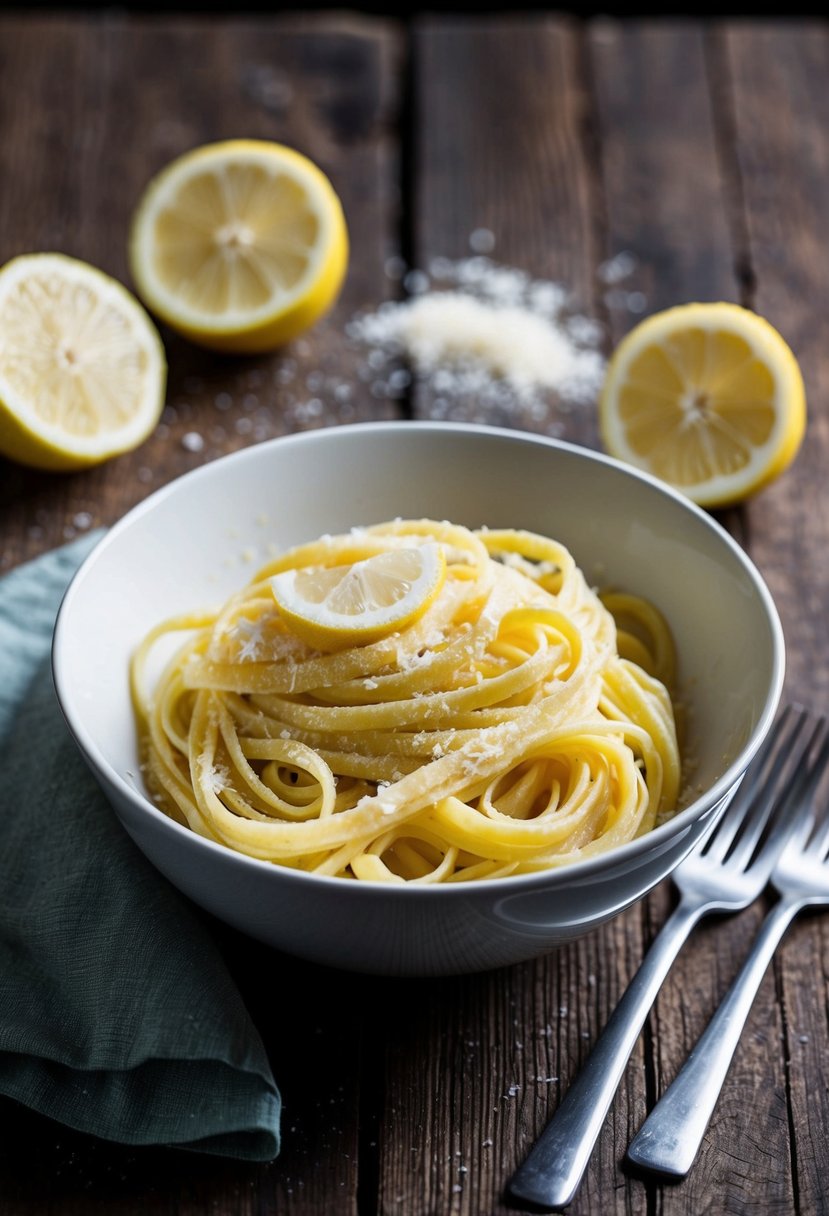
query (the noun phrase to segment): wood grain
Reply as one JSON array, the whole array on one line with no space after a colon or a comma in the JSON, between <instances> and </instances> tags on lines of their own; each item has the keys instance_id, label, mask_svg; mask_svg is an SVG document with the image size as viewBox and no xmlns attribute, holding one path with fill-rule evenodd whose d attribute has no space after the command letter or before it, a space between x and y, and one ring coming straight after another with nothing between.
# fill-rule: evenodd
<instances>
[{"instance_id":1,"label":"wood grain","mask_svg":"<svg viewBox=\"0 0 829 1216\"><path fill-rule=\"evenodd\" d=\"M826 407L829 373L821 319L829 303L822 238L829 200L829 148L826 143L829 103L820 84L829 65L829 36L823 27L761 25L748 30L729 26L720 47L733 92L735 150L745 201L748 242L756 285L754 304L788 339L803 369L809 406L806 442L792 471L761 496L751 508L752 554L765 574L780 610L788 647L787 683L790 694L819 710L825 710L829 685L826 657L829 644L829 571L823 556L829 544L829 503L826 492L826 470L829 459L829 414ZM829 1160L823 1128L829 1115L825 1063L829 1049L827 986L829 936L824 919L812 917L796 925L775 962L777 997L782 1013L782 1042L770 1042L766 1049L777 1095L787 1098L795 1199L803 1213L829 1211L826 1182Z\"/></svg>"},{"instance_id":2,"label":"wood grain","mask_svg":"<svg viewBox=\"0 0 829 1216\"><path fill-rule=\"evenodd\" d=\"M734 153L745 199L747 233L755 283L753 305L776 326L792 347L803 370L809 406L807 435L792 475L782 478L751 504L752 553L770 585L782 617L789 648L787 680L789 689L819 708L829 701L829 669L825 661L829 639L829 621L825 608L829 579L823 557L829 538L829 502L825 493L825 473L829 442L829 416L825 407L829 378L821 322L827 294L823 263L822 224L829 198L829 149L823 136L829 111L823 91L815 85L829 62L829 39L823 29L768 26L753 30L730 29L725 42L725 65L731 68L736 143Z\"/></svg>"},{"instance_id":3,"label":"wood grain","mask_svg":"<svg viewBox=\"0 0 829 1216\"><path fill-rule=\"evenodd\" d=\"M0 167L13 188L0 193L0 262L21 251L54 248L88 260L125 280L125 241L131 210L147 179L173 156L202 142L241 135L282 140L311 155L329 175L344 203L355 256L340 303L309 335L275 356L241 359L214 357L164 332L170 369L168 407L156 434L138 451L87 473L65 476L35 474L0 462L0 522L3 566L9 566L95 524L111 522L151 490L208 459L287 431L399 415L398 404L372 395L363 352L346 341L344 326L354 311L375 306L397 286L384 272L385 259L399 252L395 180L398 136L390 120L397 108L399 39L388 23L347 18L292 18L221 21L105 18L11 18L0 20ZM355 1003L330 1010L331 973L280 957L216 927L269 1048L285 1105L282 1152L276 1165L256 1167L186 1153L121 1148L81 1136L7 1102L0 1103L0 1206L9 1214L39 1212L131 1214L144 1210L236 1216L274 1210L289 1213L352 1213L357 1202L362 1008L362 989L355 989ZM201 451L189 451L181 441L190 432L204 439Z\"/></svg>"},{"instance_id":4,"label":"wood grain","mask_svg":"<svg viewBox=\"0 0 829 1216\"><path fill-rule=\"evenodd\" d=\"M646 311L694 298L740 300L768 316L791 342L805 370L810 406L809 439L792 472L745 509L721 517L760 565L780 606L789 645L787 693L818 706L827 701L827 380L823 233L829 208L828 34L822 26L713 25L532 17L416 18L407 26L355 17L131 18L119 15L0 17L0 261L26 249L59 248L126 278L125 237L133 204L152 172L188 146L237 134L282 139L311 155L328 172L345 203L354 254L340 305L308 337L273 357L239 360L212 357L164 332L170 361L169 409L155 436L137 452L89 473L57 478L0 464L1 564L8 567L95 523L110 523L152 489L204 460L285 431L412 413L515 425L597 444L593 409L483 410L473 400L442 407L421 384L408 402L387 397L344 327L352 315L400 292L396 257L428 269L432 258L464 258L475 228L493 232L495 260L569 285L575 309L606 324L608 348ZM107 1146L0 1099L0 1209L11 1216L131 1216L135 1213L325 1216L507 1216L504 1186L569 1085L672 904L665 885L648 900L582 940L532 963L485 975L407 982L345 976L279 955L215 924L214 929L269 1052L285 1104L282 1155L260 1168L186 1153ZM764 908L702 927L681 956L634 1054L572 1214L810 1214L826 1211L829 934L817 916L796 925L764 984L696 1168L679 1188L646 1184L622 1171L623 1152L657 1093L671 1079L743 959ZM181 445L191 431L205 440L199 453Z\"/></svg>"},{"instance_id":5,"label":"wood grain","mask_svg":"<svg viewBox=\"0 0 829 1216\"><path fill-rule=\"evenodd\" d=\"M418 265L427 267L432 257L462 258L469 253L468 235L480 226L494 233L496 262L568 284L578 309L593 315L602 233L582 50L577 27L560 19L424 20L418 27L414 47L415 212L414 241ZM392 1037L386 1052L386 1086L395 1115L386 1125L381 1163L381 1211L394 1211L395 1196L408 1193L412 1214L504 1212L503 1185L540 1132L624 988L641 954L641 914L637 909L592 937L526 967L444 984L442 999L428 999L414 1026L407 1018L404 1038ZM632 1130L633 1110L644 1111L644 1065L638 1050L573 1212L625 1212L645 1197L641 1183L612 1193L608 1186ZM564 412L558 406L542 419L517 410L489 413L477 401L452 401L450 417L520 426L596 444L596 419L591 406ZM414 399L418 417L437 413L429 387L420 385ZM411 1191L412 1160L423 1162L415 1195Z\"/></svg>"},{"instance_id":6,"label":"wood grain","mask_svg":"<svg viewBox=\"0 0 829 1216\"><path fill-rule=\"evenodd\" d=\"M222 454L290 431L400 415L398 403L374 395L365 352L347 341L344 327L354 311L378 305L397 285L384 274L385 259L399 251L393 184L397 150L388 117L396 111L398 41L388 25L374 20L308 18L201 21L100 16L96 18L0 19L0 170L11 187L0 195L0 262L20 252L54 249L88 260L127 283L126 244L131 212L150 177L173 157L204 142L240 136L281 140L312 156L328 174L343 201L355 256L339 304L312 332L270 357L230 358L199 350L162 327L169 367L167 406L160 427L139 450L90 471L71 475L40 474L0 461L0 525L4 539L0 567L6 567L71 538L81 527L111 523L136 502L172 478Z\"/></svg>"},{"instance_id":7,"label":"wood grain","mask_svg":"<svg viewBox=\"0 0 829 1216\"><path fill-rule=\"evenodd\" d=\"M502 18L486 22L446 19L419 23L414 41L413 156L415 179L412 242L415 265L428 271L434 258L463 259L471 256L470 236L480 228L494 237L492 261L524 271L534 279L560 282L572 295L570 309L578 315L593 315L593 279L597 260L596 203L589 151L583 139L586 98L576 26L564 20ZM489 406L472 397L442 394L421 382L415 397L415 416L509 425L595 444L596 426L592 409L549 396L544 409L529 408L520 401Z\"/></svg>"},{"instance_id":8,"label":"wood grain","mask_svg":"<svg viewBox=\"0 0 829 1216\"><path fill-rule=\"evenodd\" d=\"M589 43L598 114L597 143L600 148L609 258L632 254L631 276L605 294L611 331L616 341L639 319L630 301L649 312L692 300L744 300L746 257L740 183L728 138L731 117L729 93L708 58L703 28L699 23L626 23L603 21L591 27ZM781 1212L792 1198L785 1102L765 1046L750 1033L743 1042L695 1169L680 1188L659 1193L662 1212L747 1212L761 1179L762 1202ZM735 974L759 924L760 912L756 910L702 929L682 954L658 1000L651 1020L649 1098L652 1103L672 1080ZM770 1039L779 1041L781 1019L772 984L766 984L758 999L753 1025L766 1027ZM665 886L648 901L651 934L664 922L672 895ZM721 520L744 541L751 532L746 510L734 510ZM744 1112L750 1103L753 1134L746 1136Z\"/></svg>"},{"instance_id":9,"label":"wood grain","mask_svg":"<svg viewBox=\"0 0 829 1216\"><path fill-rule=\"evenodd\" d=\"M644 314L693 300L738 299L737 287L732 267L734 258L715 137L715 117L711 108L701 24L685 22L627 22L604 20L591 24L588 41L597 112L596 140L600 151L607 245L604 255L608 260L629 254L631 272L617 283L608 282L604 295L613 341L618 341Z\"/></svg>"}]
</instances>

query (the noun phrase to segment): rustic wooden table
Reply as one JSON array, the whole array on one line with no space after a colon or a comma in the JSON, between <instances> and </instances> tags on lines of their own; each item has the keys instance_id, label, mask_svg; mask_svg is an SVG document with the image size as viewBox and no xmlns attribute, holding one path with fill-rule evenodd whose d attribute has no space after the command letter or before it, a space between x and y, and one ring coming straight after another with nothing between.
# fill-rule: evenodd
<instances>
[{"instance_id":1,"label":"rustic wooden table","mask_svg":"<svg viewBox=\"0 0 829 1216\"><path fill-rule=\"evenodd\" d=\"M829 705L827 461L829 457L826 218L829 213L829 29L824 24L660 24L540 17L418 18L406 25L371 17L138 18L107 15L0 18L0 262L19 252L54 248L86 259L127 281L125 239L131 208L151 173L180 151L215 138L244 135L284 140L311 155L328 172L343 200L352 236L352 265L340 305L311 335L278 356L235 361L206 355L165 333L170 363L169 406L156 434L138 451L81 476L38 475L0 462L1 566L7 569L94 525L111 523L149 492L196 465L247 444L305 427L435 414L433 395L418 384L401 400L373 396L344 328L352 314L400 294L399 258L414 266L468 255L471 231L491 230L498 261L568 285L580 309L604 325L607 349L645 312L692 299L739 300L767 316L792 344L804 370L811 411L806 444L793 470L749 506L721 517L764 573L780 608L788 643L787 695L817 708ZM671 906L668 885L605 928L533 964L459 979L401 982L339 976L228 935L230 963L270 1050L284 1100L284 1148L278 1161L260 1168L183 1152L127 1149L82 1137L6 1101L0 1104L0 1208L5 1214L266 1213L488 1214L506 1211L503 1185L555 1108ZM665 1188L628 1177L620 1166L627 1143L703 1027L748 948L762 908L697 931L668 981L631 1063L572 1213L813 1213L829 1210L828 920L815 917L797 923L763 984L697 1165L683 1185ZM548 429L550 420L490 413L468 402L439 406L443 416ZM565 438L596 447L596 412L583 406L556 419ZM624 250L634 256L622 285L604 282L598 267ZM348 401L323 391L331 375L354 384Z\"/></svg>"}]
</instances>

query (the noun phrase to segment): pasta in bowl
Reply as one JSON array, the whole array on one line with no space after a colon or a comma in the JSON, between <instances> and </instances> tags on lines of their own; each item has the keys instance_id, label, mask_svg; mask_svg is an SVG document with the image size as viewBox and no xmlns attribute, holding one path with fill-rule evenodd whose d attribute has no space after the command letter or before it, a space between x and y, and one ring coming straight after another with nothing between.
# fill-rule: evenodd
<instances>
[{"instance_id":1,"label":"pasta in bowl","mask_svg":"<svg viewBox=\"0 0 829 1216\"><path fill-rule=\"evenodd\" d=\"M254 857L316 874L386 882L464 882L529 873L599 855L652 829L659 815L675 810L679 794L680 764L672 701L666 684L673 680L672 646L667 625L653 607L629 596L622 602L634 632L621 631L564 546L546 536L514 530L473 530L420 519L364 527L294 548L268 564L215 614L179 617L152 630L133 661L133 697L142 733L145 778L158 804L201 835ZM357 586L352 607L320 636L319 612L312 612L310 642L306 619L285 607L279 587L289 575L313 573L323 588L366 579L386 559L377 593L388 600L386 623L364 637L361 623L372 587ZM439 551L438 573L426 583L422 604L402 628L393 610L407 601L406 557L416 576L430 562L413 560L426 549ZM158 637L184 630L190 634L151 692L143 668Z\"/></svg>"},{"instance_id":2,"label":"pasta in bowl","mask_svg":"<svg viewBox=\"0 0 829 1216\"><path fill-rule=\"evenodd\" d=\"M143 502L106 534L76 575L59 614L53 650L56 689L70 729L128 834L166 878L213 914L280 949L342 968L392 974L442 974L490 968L533 957L592 929L638 899L672 870L724 806L773 719L783 676L783 643L775 607L754 565L712 519L667 487L595 453L528 434L455 424L387 423L319 430L259 445L190 473ZM332 616L332 586L360 584L377 554L384 578L403 568L409 590L356 625ZM675 707L682 741L680 770L674 732ZM616 588L602 603L595 588Z\"/></svg>"}]
</instances>

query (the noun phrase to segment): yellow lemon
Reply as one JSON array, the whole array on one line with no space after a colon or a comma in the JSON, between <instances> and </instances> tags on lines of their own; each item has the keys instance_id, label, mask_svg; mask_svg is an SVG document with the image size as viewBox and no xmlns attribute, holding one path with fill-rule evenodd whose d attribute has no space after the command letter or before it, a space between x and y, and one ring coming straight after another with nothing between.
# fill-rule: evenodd
<instances>
[{"instance_id":1,"label":"yellow lemon","mask_svg":"<svg viewBox=\"0 0 829 1216\"><path fill-rule=\"evenodd\" d=\"M0 270L0 454L27 465L48 470L70 470L92 465L140 445L155 427L163 407L166 378L165 354L158 332L137 300L120 283L85 263L56 253L17 256Z\"/></svg>"},{"instance_id":2,"label":"yellow lemon","mask_svg":"<svg viewBox=\"0 0 829 1216\"><path fill-rule=\"evenodd\" d=\"M201 147L176 159L152 180L139 202L132 225L129 249L131 270L140 295L155 314L197 344L228 352L252 353L274 349L307 329L333 304L343 282L348 262L348 237L342 207L328 179L310 160L285 146L264 141L234 140Z\"/></svg>"},{"instance_id":3,"label":"yellow lemon","mask_svg":"<svg viewBox=\"0 0 829 1216\"><path fill-rule=\"evenodd\" d=\"M430 542L419 546L386 551L349 564L292 569L273 576L271 586L278 610L292 631L317 649L330 650L371 643L418 620L436 597L445 579L446 567L442 545Z\"/></svg>"},{"instance_id":4,"label":"yellow lemon","mask_svg":"<svg viewBox=\"0 0 829 1216\"><path fill-rule=\"evenodd\" d=\"M660 477L703 506L724 506L748 498L777 477L793 461L802 441L807 417L803 379L793 353L780 335L764 318L729 302L681 305L649 317L624 338L610 360L600 401L600 427L605 448L612 455Z\"/></svg>"}]
</instances>

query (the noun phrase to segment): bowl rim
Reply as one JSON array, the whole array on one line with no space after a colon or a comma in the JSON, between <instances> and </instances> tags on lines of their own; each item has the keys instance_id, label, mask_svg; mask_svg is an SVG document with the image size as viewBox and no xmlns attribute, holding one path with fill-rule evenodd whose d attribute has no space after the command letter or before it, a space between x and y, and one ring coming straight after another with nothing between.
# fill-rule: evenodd
<instances>
[{"instance_id":1,"label":"bowl rim","mask_svg":"<svg viewBox=\"0 0 829 1216\"><path fill-rule=\"evenodd\" d=\"M782 692L785 670L785 642L777 607L757 567L733 537L710 515L675 488L648 473L598 451L571 442L540 434L483 424L423 420L383 421L352 423L283 435L227 454L176 477L130 509L112 525L82 561L66 589L57 614L51 649L52 674L59 705L69 730L95 776L100 772L139 813L152 817L161 828L220 859L280 876L287 881L358 892L369 898L391 890L421 899L424 892L441 892L438 899L467 898L474 892L508 895L521 891L570 885L572 879L588 879L598 872L638 859L641 854L657 849L719 804L736 785L759 748L774 719ZM562 451L576 458L608 466L621 475L647 484L652 490L679 505L719 539L749 579L767 618L772 641L772 676L766 698L750 738L719 779L700 796L652 831L596 856L538 872L456 883L394 883L372 880L345 883L342 878L296 870L250 856L202 836L171 818L110 764L78 713L66 675L63 657L72 605L79 589L98 557L138 520L155 509L163 501L181 492L181 487L212 476L217 468L261 458L269 449L313 443L335 435L409 433L413 431L477 436Z\"/></svg>"}]
</instances>

